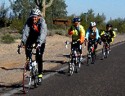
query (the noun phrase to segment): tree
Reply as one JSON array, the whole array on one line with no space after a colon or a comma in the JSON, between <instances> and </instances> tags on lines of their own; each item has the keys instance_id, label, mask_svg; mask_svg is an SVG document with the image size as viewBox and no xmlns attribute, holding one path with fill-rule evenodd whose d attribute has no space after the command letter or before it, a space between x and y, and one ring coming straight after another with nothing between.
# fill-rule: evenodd
<instances>
[{"instance_id":1,"label":"tree","mask_svg":"<svg viewBox=\"0 0 125 96\"><path fill-rule=\"evenodd\" d=\"M66 8L67 7L65 3L65 0L54 0L52 5L48 8L47 7L46 13L46 17L45 18L49 28L55 27L53 24L53 19L61 19L59 18L63 19L67 17L67 13Z\"/></svg>"},{"instance_id":2,"label":"tree","mask_svg":"<svg viewBox=\"0 0 125 96\"><path fill-rule=\"evenodd\" d=\"M9 0L11 4L11 8L13 11L14 16L17 18L19 17L24 19L24 21L26 17L27 18L28 17L31 10L31 9L35 7L34 1L32 0L16 0L12 2L13 1Z\"/></svg>"},{"instance_id":3,"label":"tree","mask_svg":"<svg viewBox=\"0 0 125 96\"><path fill-rule=\"evenodd\" d=\"M95 21L97 24L97 28L98 26L100 30L104 30L105 28L105 20L106 18L104 14L100 15L99 12L96 17L95 15Z\"/></svg>"},{"instance_id":4,"label":"tree","mask_svg":"<svg viewBox=\"0 0 125 96\"><path fill-rule=\"evenodd\" d=\"M21 30L23 26L26 21L27 17L28 18L32 8L36 7L35 6L34 0L17 0L13 1L9 0L11 4L10 8L11 8L13 12L12 15L13 13L11 28L18 29L16 30Z\"/></svg>"},{"instance_id":5,"label":"tree","mask_svg":"<svg viewBox=\"0 0 125 96\"><path fill-rule=\"evenodd\" d=\"M42 12L43 17L45 17L46 8L50 7L52 4L54 0L48 0L50 1L46 0L35 0L35 2L38 7Z\"/></svg>"},{"instance_id":6,"label":"tree","mask_svg":"<svg viewBox=\"0 0 125 96\"><path fill-rule=\"evenodd\" d=\"M9 21L7 17L8 8L5 8L5 5L4 2L2 6L0 6L0 27L6 27L8 22L9 22Z\"/></svg>"}]
</instances>

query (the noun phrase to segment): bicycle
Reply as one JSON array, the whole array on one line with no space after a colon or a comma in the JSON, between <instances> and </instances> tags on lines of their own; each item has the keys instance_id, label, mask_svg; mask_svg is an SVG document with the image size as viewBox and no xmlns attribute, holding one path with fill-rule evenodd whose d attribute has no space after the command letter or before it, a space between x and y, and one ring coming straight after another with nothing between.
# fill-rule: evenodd
<instances>
[{"instance_id":1,"label":"bicycle","mask_svg":"<svg viewBox=\"0 0 125 96\"><path fill-rule=\"evenodd\" d=\"M105 34L103 38L103 40L106 42L103 42L102 55L102 59L107 58L109 54L110 46L110 44L108 42L108 36Z\"/></svg>"},{"instance_id":2,"label":"bicycle","mask_svg":"<svg viewBox=\"0 0 125 96\"><path fill-rule=\"evenodd\" d=\"M35 59L34 61L32 55L35 55L36 57L36 51L35 53L36 49L35 47L30 47L32 48L28 48L26 49L30 51L28 56L29 56L27 59L25 65L24 63L23 74L23 79L22 83L23 91L24 93L28 92L29 88L30 90L33 84L34 87L37 87L39 83L38 78L39 80L38 75L38 65ZM18 46L18 51L17 49L18 54L20 54L20 50L21 46Z\"/></svg>"},{"instance_id":3,"label":"bicycle","mask_svg":"<svg viewBox=\"0 0 125 96\"><path fill-rule=\"evenodd\" d=\"M69 76L73 75L74 72L78 73L80 71L81 63L81 58L80 54L78 50L79 49L75 47L74 46L71 50L69 63L67 64L69 64L68 69ZM68 44L73 44L74 45L78 43L79 42L67 42L66 40L66 49Z\"/></svg>"},{"instance_id":4,"label":"bicycle","mask_svg":"<svg viewBox=\"0 0 125 96\"><path fill-rule=\"evenodd\" d=\"M96 55L94 46L95 42L94 40L90 40L88 41L90 45L90 46L88 50L87 57L87 65L92 64L94 64L95 63ZM85 44L86 46L86 41Z\"/></svg>"}]
</instances>

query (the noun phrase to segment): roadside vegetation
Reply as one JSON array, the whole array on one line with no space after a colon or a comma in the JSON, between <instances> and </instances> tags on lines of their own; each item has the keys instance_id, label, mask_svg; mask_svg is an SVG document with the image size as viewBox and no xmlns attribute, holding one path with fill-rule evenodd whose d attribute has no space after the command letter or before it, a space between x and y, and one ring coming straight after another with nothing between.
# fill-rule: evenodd
<instances>
[{"instance_id":1,"label":"roadside vegetation","mask_svg":"<svg viewBox=\"0 0 125 96\"><path fill-rule=\"evenodd\" d=\"M44 17L46 21L48 28L48 36L52 36L55 34L63 35L68 36L67 31L67 30L69 27L74 16L76 16L77 15L73 14L70 16L67 15L67 9L66 11L67 6L65 2L65 0L46 0L43 2L44 0L8 0L10 1L10 5L9 7L5 7L5 4L0 4L0 42L7 43L13 43L15 39L19 39L20 35L22 34L21 31L25 22L28 17L30 13L31 8L33 8L37 5L41 10L44 14ZM99 29L100 30L104 30L105 28L105 24L107 23L111 23L113 26L115 30L117 30L118 33L125 33L125 18L110 19L110 20L106 22L106 17L104 13L102 14L99 13L97 14L96 15L93 9L89 9L86 13L82 13L77 17L80 17L82 20L81 24L87 29L89 25L90 22L93 21L97 22L97 26ZM55 19L59 19L71 21L67 23L69 24L61 23L54 23L53 20ZM43 4L41 4L42 1ZM4 31L7 30L9 31ZM16 34L18 33L19 35ZM48 7L45 7L46 6ZM13 34L15 35L12 35Z\"/></svg>"}]
</instances>

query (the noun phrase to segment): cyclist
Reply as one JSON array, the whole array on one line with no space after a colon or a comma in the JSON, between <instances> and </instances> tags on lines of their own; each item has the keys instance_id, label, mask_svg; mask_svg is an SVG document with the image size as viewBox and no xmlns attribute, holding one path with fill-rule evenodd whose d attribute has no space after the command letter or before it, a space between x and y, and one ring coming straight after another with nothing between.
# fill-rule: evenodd
<instances>
[{"instance_id":1,"label":"cyclist","mask_svg":"<svg viewBox=\"0 0 125 96\"><path fill-rule=\"evenodd\" d=\"M106 42L106 40L109 45L109 50L110 48L110 42L111 44L116 36L116 32L112 30L112 27L114 27L110 24L106 24L106 30L101 32L101 34L100 34L102 42Z\"/></svg>"},{"instance_id":2,"label":"cyclist","mask_svg":"<svg viewBox=\"0 0 125 96\"><path fill-rule=\"evenodd\" d=\"M36 60L38 64L38 70L39 76L38 74L39 82L41 82L43 70L43 55L45 47L46 38L47 34L47 26L45 21L44 18L43 18L40 10L36 8L32 9L31 12L30 16L27 20L22 31L23 34L22 35L21 46L24 46L25 48L26 59L28 59L29 55L28 57L29 54L27 53L32 52L26 48L31 48L31 47L35 42L36 46ZM39 53L41 54L38 54Z\"/></svg>"},{"instance_id":3,"label":"cyclist","mask_svg":"<svg viewBox=\"0 0 125 96\"><path fill-rule=\"evenodd\" d=\"M86 33L86 35L85 40L88 41L88 51L90 47L93 43L94 45L94 47L95 51L96 51L98 43L100 43L100 37L98 29L96 26L96 22L90 22L90 25Z\"/></svg>"},{"instance_id":4,"label":"cyclist","mask_svg":"<svg viewBox=\"0 0 125 96\"><path fill-rule=\"evenodd\" d=\"M79 23L81 23L81 19L77 17L76 17L74 18L73 18L71 27L70 28L68 31L68 34L72 36L72 42L78 42L75 44L71 44L71 49L74 48L78 48L78 49L80 53L81 61L82 59L82 45L84 41L85 37L85 31L84 27Z\"/></svg>"}]
</instances>

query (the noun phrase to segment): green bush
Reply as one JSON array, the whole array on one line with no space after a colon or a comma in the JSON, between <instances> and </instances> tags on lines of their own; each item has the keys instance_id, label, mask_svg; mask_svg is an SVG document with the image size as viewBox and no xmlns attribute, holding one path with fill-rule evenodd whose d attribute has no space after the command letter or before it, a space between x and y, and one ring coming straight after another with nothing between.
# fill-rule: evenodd
<instances>
[{"instance_id":1,"label":"green bush","mask_svg":"<svg viewBox=\"0 0 125 96\"><path fill-rule=\"evenodd\" d=\"M1 42L4 43L8 44L12 43L16 42L15 41L14 37L9 34L4 34L1 38Z\"/></svg>"}]
</instances>

